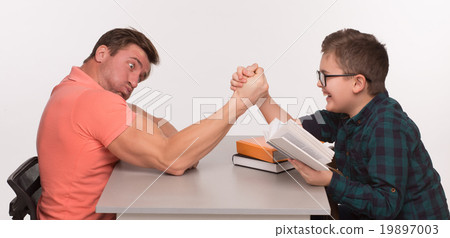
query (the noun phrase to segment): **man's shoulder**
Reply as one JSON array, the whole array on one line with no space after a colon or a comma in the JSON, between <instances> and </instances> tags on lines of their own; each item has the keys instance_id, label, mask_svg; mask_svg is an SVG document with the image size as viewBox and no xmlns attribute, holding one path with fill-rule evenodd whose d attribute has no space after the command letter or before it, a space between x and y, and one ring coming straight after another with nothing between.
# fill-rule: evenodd
<instances>
[{"instance_id":1,"label":"man's shoulder","mask_svg":"<svg viewBox=\"0 0 450 238\"><path fill-rule=\"evenodd\" d=\"M81 113L90 113L91 115L98 114L107 113L111 111L122 110L126 110L127 106L126 102L123 98L118 95L113 93L106 90L96 89L89 89L85 90L79 94L75 101L74 114Z\"/></svg>"},{"instance_id":2,"label":"man's shoulder","mask_svg":"<svg viewBox=\"0 0 450 238\"><path fill-rule=\"evenodd\" d=\"M83 104L103 103L110 102L124 102L125 100L120 96L109 91L103 89L93 88L86 87L82 85L70 82L63 82L54 87L51 96L52 101L68 103L70 102L78 104L82 103Z\"/></svg>"},{"instance_id":3,"label":"man's shoulder","mask_svg":"<svg viewBox=\"0 0 450 238\"><path fill-rule=\"evenodd\" d=\"M125 100L117 94L111 92L103 89L95 89L89 88L87 89L82 91L79 96L79 99L87 101L92 100L103 102L107 102L116 101L124 102ZM93 101L90 102L93 103Z\"/></svg>"}]
</instances>

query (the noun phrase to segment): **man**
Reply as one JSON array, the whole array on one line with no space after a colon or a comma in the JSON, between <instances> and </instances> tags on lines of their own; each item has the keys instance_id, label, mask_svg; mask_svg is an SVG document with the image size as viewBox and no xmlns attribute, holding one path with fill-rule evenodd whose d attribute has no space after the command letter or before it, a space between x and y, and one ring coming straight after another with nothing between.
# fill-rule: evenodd
<instances>
[{"instance_id":1,"label":"man","mask_svg":"<svg viewBox=\"0 0 450 238\"><path fill-rule=\"evenodd\" d=\"M385 85L385 81L389 66L387 50L374 36L351 29L345 29L333 33L326 37L322 44L322 57L317 75L317 85L326 97L326 110L319 111L312 115L301 118L304 128L320 140L335 143L335 158L337 166L343 175L330 171L316 171L296 160L289 160L306 181L312 185L326 186L327 192L331 199L339 205L340 219L450 219L446 197L437 172L433 167L431 159L420 138L419 129L403 110L397 101L389 97ZM277 105L269 96L260 109L267 121L271 122L274 118L292 118ZM233 90L245 83L245 77L253 77L257 64L246 69L238 68L238 72L234 74L231 82ZM261 80L265 81L265 76L261 74Z\"/></svg>"},{"instance_id":2,"label":"man","mask_svg":"<svg viewBox=\"0 0 450 238\"><path fill-rule=\"evenodd\" d=\"M127 106L126 100L137 85L149 76L152 64L157 64L159 60L155 47L143 34L133 29L114 29L104 34L96 44L90 56L86 59L81 67L73 67L69 75L58 85L54 88L42 116L37 139L37 143L42 189L42 195L38 203L38 219L115 219L115 214L95 214L95 207L116 162L120 160L142 167L154 168L175 175L182 175L187 169L195 167L200 159L213 149L226 134L236 119L246 111L245 98L254 104L258 98L267 95L268 86L265 81L260 80L235 92L229 102L222 108L210 117L179 132L168 122L160 128L156 125L160 119L147 114L141 110L133 110Z\"/></svg>"}]
</instances>

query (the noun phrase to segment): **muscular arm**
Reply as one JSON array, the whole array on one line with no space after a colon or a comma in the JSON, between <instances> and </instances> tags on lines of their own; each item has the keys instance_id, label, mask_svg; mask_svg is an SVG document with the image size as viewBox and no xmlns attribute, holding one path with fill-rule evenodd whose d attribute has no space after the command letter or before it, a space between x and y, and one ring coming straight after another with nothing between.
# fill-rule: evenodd
<instances>
[{"instance_id":1,"label":"muscular arm","mask_svg":"<svg viewBox=\"0 0 450 238\"><path fill-rule=\"evenodd\" d=\"M156 117L146 112L140 108L135 105L129 104L129 106L136 115L136 119L132 122L134 128L144 131L151 134L154 133L162 133L166 137L170 137L176 134L178 131L171 123L164 119ZM148 127L148 125L152 125L152 127Z\"/></svg>"},{"instance_id":2,"label":"muscular arm","mask_svg":"<svg viewBox=\"0 0 450 238\"><path fill-rule=\"evenodd\" d=\"M267 82L263 80L259 80L253 84L244 87L236 91L233 96L227 104L211 116L168 137L164 135L167 130L170 135L170 129L159 129L154 121L149 124L148 120L147 113L137 113L133 125L128 128L112 142L109 144L108 149L115 155L122 160L138 166L153 168L175 175L181 175L189 168L196 164L203 157L213 149L227 133L237 118L245 112L247 108L241 98L249 98L252 103L256 102L258 98L266 94L268 89Z\"/></svg>"}]
</instances>

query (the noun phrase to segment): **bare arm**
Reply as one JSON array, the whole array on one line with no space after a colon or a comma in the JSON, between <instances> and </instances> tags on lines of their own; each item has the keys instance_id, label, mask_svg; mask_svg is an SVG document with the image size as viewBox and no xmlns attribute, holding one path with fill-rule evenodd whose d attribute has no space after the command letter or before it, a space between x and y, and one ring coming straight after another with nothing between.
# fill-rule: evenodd
<instances>
[{"instance_id":1,"label":"bare arm","mask_svg":"<svg viewBox=\"0 0 450 238\"><path fill-rule=\"evenodd\" d=\"M303 163L293 159L289 159L289 161L301 175L305 180L308 184L320 186L329 186L333 173L330 171L317 171L309 167ZM267 91L267 98L264 102L259 108L268 123L270 123L273 119L278 118L280 121L285 122L288 120L293 118L274 101ZM238 67L237 72L233 74L230 88L234 91L242 87L246 84L248 84L247 79L249 77L253 77L255 73L254 74L255 67L259 67L255 64L246 68ZM294 120L300 125L302 124L299 119Z\"/></svg>"},{"instance_id":2,"label":"bare arm","mask_svg":"<svg viewBox=\"0 0 450 238\"><path fill-rule=\"evenodd\" d=\"M252 103L255 103L259 97L266 95L268 86L264 80L260 80L251 86L246 86L236 91L228 103L218 111L208 118L201 121L197 124L192 125L169 137L164 136L163 130L158 129L155 122L140 124L139 120L144 121L148 118L142 114L137 114L132 126L128 128L111 143L108 148L112 153L122 160L138 166L154 168L175 175L181 175L189 168L193 166L203 157L213 149L227 133L237 118L245 112L247 108L241 98L249 98ZM153 133L147 133L150 129Z\"/></svg>"},{"instance_id":3,"label":"bare arm","mask_svg":"<svg viewBox=\"0 0 450 238\"><path fill-rule=\"evenodd\" d=\"M261 112L269 124L273 119L278 118L280 121L285 122L291 119L295 121L299 124L301 124L299 120L294 118L290 115L276 103L267 92L267 97L263 104L259 108ZM237 68L237 72L232 75L231 86L230 88L234 91L243 86L247 83L247 79L255 75L255 71L258 67L257 63L252 65L247 67L248 68L240 67ZM266 81L264 73L261 77L263 77Z\"/></svg>"},{"instance_id":4,"label":"bare arm","mask_svg":"<svg viewBox=\"0 0 450 238\"><path fill-rule=\"evenodd\" d=\"M153 117L155 118L155 122L159 125L158 126L166 137L170 137L178 133L178 130L168 121L162 118Z\"/></svg>"},{"instance_id":5,"label":"bare arm","mask_svg":"<svg viewBox=\"0 0 450 238\"><path fill-rule=\"evenodd\" d=\"M162 118L159 118L147 113L147 112L140 108L135 105L129 104L129 106L136 115L137 119L133 120L134 127L143 131L145 131L151 134L155 131L154 130L161 132L165 137L170 137L176 134L178 131L171 123L166 120ZM152 124L152 127L148 127L147 125L149 125Z\"/></svg>"}]
</instances>

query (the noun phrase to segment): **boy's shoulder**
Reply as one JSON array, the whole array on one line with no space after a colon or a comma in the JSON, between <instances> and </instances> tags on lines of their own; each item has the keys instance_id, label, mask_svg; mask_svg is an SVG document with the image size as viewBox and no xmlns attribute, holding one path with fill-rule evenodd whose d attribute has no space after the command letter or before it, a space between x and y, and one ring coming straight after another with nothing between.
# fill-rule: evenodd
<instances>
[{"instance_id":1,"label":"boy's shoulder","mask_svg":"<svg viewBox=\"0 0 450 238\"><path fill-rule=\"evenodd\" d=\"M394 130L403 130L407 132L417 132L418 134L418 129L415 123L411 120L407 114L403 109L398 101L386 95L377 95L375 99L380 96L375 103L371 109L370 116L368 119L372 127L382 127L387 129L390 128Z\"/></svg>"},{"instance_id":2,"label":"boy's shoulder","mask_svg":"<svg viewBox=\"0 0 450 238\"><path fill-rule=\"evenodd\" d=\"M403 109L398 101L392 98L387 95L383 95L385 96L381 96L374 106L372 112L376 117L385 118L401 119L402 118L407 117L406 113L403 110Z\"/></svg>"}]
</instances>

